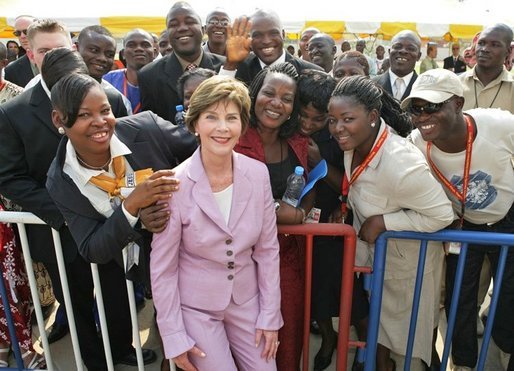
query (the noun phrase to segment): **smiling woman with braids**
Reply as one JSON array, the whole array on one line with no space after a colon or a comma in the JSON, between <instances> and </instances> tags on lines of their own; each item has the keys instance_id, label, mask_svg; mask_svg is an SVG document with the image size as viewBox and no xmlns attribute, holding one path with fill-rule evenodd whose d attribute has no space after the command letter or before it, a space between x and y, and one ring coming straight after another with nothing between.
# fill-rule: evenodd
<instances>
[{"instance_id":1,"label":"smiling woman with braids","mask_svg":"<svg viewBox=\"0 0 514 371\"><path fill-rule=\"evenodd\" d=\"M299 164L307 170L307 152L308 138L299 134L299 105L296 93L298 74L291 63L281 63L262 70L256 77L249 88L252 103L251 110L250 126L247 131L241 138L235 150L265 163L269 171L273 195L275 199L277 220L277 224L301 224L312 206L315 194L308 194L302 201L300 207L293 207L280 201L287 186L287 178ZM277 366L279 370L298 370L302 349L303 327L303 282L304 237L279 235L280 251L281 308L285 326L279 331L280 346L277 355Z\"/></svg>"},{"instance_id":2,"label":"smiling woman with braids","mask_svg":"<svg viewBox=\"0 0 514 371\"><path fill-rule=\"evenodd\" d=\"M405 139L411 128L409 117L401 110L398 102L368 78L361 76L353 76L341 80L336 87L329 102L328 127L344 153L344 166L343 195L347 197L348 205L353 211L353 224L358 234L356 265L371 265L375 242L379 234L387 230L433 232L443 228L453 221L451 205L442 188L432 175L423 154ZM395 363L390 357L391 350L400 355L405 354L416 272L419 245L417 241L389 240L388 244L379 332L377 356L377 371L395 370ZM420 358L429 365L431 361L432 332L437 323L439 286L442 262L442 248L430 247L427 254L413 357Z\"/></svg>"}]
</instances>

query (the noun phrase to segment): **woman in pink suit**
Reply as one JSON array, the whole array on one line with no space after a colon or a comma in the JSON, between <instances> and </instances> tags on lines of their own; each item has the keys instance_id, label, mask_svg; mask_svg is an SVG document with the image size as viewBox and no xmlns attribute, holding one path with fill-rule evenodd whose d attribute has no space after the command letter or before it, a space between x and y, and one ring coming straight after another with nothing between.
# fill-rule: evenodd
<instances>
[{"instance_id":1,"label":"woman in pink suit","mask_svg":"<svg viewBox=\"0 0 514 371\"><path fill-rule=\"evenodd\" d=\"M154 301L166 358L172 358L176 365L185 370L276 370L275 358L278 347L278 330L283 324L280 307L279 247L277 238L276 217L268 172L264 164L232 151L249 122L250 97L243 83L221 76L215 76L203 82L192 96L186 120L187 127L198 137L201 145L191 157L175 169L175 176L180 179L180 187L169 206L170 220L165 230L159 234L154 234L151 257L151 276Z\"/></svg>"}]
</instances>

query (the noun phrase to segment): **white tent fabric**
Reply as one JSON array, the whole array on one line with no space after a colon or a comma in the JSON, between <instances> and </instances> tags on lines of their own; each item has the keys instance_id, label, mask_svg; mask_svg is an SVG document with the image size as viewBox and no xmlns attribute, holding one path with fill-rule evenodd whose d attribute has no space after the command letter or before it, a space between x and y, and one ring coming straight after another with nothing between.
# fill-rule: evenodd
<instances>
[{"instance_id":1,"label":"white tent fabric","mask_svg":"<svg viewBox=\"0 0 514 371\"><path fill-rule=\"evenodd\" d=\"M381 22L414 23L421 37L440 37L448 31L450 24L465 25L484 25L501 22L514 26L514 16L512 0L433 0L420 4L411 0L370 0L357 4L346 1L320 0L313 2L309 0L286 1L266 0L243 1L239 0L188 0L204 21L207 14L216 7L224 8L233 18L243 14L249 15L257 8L273 9L279 14L287 33L299 33L308 21L340 21L345 23L346 32L358 34L373 34L380 26ZM89 0L85 2L68 3L64 6L60 0L35 1L31 0L0 0L0 17L6 17L8 25L12 25L15 17L21 14L29 14L43 18L56 18L66 23L71 31L77 31L87 25L99 24L101 17L165 17L174 1L148 0L143 2L131 1L118 2L120 1Z\"/></svg>"}]
</instances>

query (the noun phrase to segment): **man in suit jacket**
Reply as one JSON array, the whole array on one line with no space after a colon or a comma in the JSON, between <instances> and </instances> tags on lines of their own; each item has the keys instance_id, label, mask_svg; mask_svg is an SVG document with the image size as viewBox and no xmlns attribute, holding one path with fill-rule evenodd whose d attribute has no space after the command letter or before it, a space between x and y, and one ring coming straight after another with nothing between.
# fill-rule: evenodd
<instances>
[{"instance_id":1,"label":"man in suit jacket","mask_svg":"<svg viewBox=\"0 0 514 371\"><path fill-rule=\"evenodd\" d=\"M77 252L77 247L66 225L62 215L50 197L45 187L48 169L53 159L62 136L53 125L51 117L52 108L49 96L49 89L52 85L45 82L46 65L50 68L47 74L46 81L54 80L73 72L88 74L87 67L77 53L65 48L59 48L46 53L42 70L43 79L30 89L0 107L0 184L0 193L22 207L23 211L32 212L50 226L60 232L61 241L76 324L80 342L80 348L85 365L92 370L107 370L101 342L98 338L92 310L93 306L93 290L90 266ZM49 273L56 298L63 305L64 301L56 260L51 232L48 226L28 225L27 232L32 259L43 262ZM118 113L123 112L123 102L119 99L111 103ZM65 51L67 58L59 58L53 63L53 58ZM91 295L83 295L89 291Z\"/></svg>"},{"instance_id":2,"label":"man in suit jacket","mask_svg":"<svg viewBox=\"0 0 514 371\"><path fill-rule=\"evenodd\" d=\"M389 51L389 58L391 67L384 73L372 78L375 82L382 86L386 91L398 100L401 101L409 95L413 84L417 77L417 73L414 70L416 63L421 58L421 40L415 32L409 30L405 30L399 32L393 37L391 47Z\"/></svg>"},{"instance_id":3,"label":"man in suit jacket","mask_svg":"<svg viewBox=\"0 0 514 371\"><path fill-rule=\"evenodd\" d=\"M216 55L202 50L201 46L203 33L201 18L187 2L176 2L169 11L166 20L170 43L174 52L146 66L137 73L141 96L142 110L151 110L158 115L171 122L175 122L176 107L181 101L177 88L177 81L186 69L200 67L218 71L226 59L222 56Z\"/></svg>"},{"instance_id":4,"label":"man in suit jacket","mask_svg":"<svg viewBox=\"0 0 514 371\"><path fill-rule=\"evenodd\" d=\"M230 49L235 53L235 50L242 49L243 45L230 42L232 38L230 34L227 43L227 61L224 65L221 73L234 76L249 86L257 74L264 68L273 64L285 62L291 63L296 69L298 73L305 69L311 69L322 70L322 68L312 63L293 56L284 49L284 37L282 25L278 14L273 11L259 9L250 17L251 25L250 33L252 53L249 53L249 47L245 58L241 58L242 62L236 60L232 60Z\"/></svg>"},{"instance_id":5,"label":"man in suit jacket","mask_svg":"<svg viewBox=\"0 0 514 371\"><path fill-rule=\"evenodd\" d=\"M5 79L19 86L23 87L38 73L38 69L29 58L26 54L11 63L5 68ZM26 51L29 50L30 46L27 34L27 30L30 25L37 20L33 16L20 16L15 19L14 28L14 33L18 38L20 44Z\"/></svg>"},{"instance_id":6,"label":"man in suit jacket","mask_svg":"<svg viewBox=\"0 0 514 371\"><path fill-rule=\"evenodd\" d=\"M463 59L460 55L459 52L460 52L460 48L459 44L456 43L452 45L452 55L444 59L444 61L443 68L455 72L457 75L466 71L466 64Z\"/></svg>"}]
</instances>

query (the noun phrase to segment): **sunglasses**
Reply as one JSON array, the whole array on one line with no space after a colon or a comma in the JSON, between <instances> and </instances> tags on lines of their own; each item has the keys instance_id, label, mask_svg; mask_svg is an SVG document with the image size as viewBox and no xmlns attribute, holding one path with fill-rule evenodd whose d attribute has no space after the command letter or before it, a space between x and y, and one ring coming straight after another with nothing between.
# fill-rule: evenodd
<instances>
[{"instance_id":1,"label":"sunglasses","mask_svg":"<svg viewBox=\"0 0 514 371\"><path fill-rule=\"evenodd\" d=\"M429 114L433 114L441 110L443 106L447 103L451 101L452 98L440 103L432 103L430 102L423 106L417 106L410 104L407 109L407 111L411 114L415 116L419 116L423 113Z\"/></svg>"},{"instance_id":2,"label":"sunglasses","mask_svg":"<svg viewBox=\"0 0 514 371\"><path fill-rule=\"evenodd\" d=\"M227 27L229 25L229 21L227 20L221 20L213 19L206 22L210 25L215 26Z\"/></svg>"},{"instance_id":3,"label":"sunglasses","mask_svg":"<svg viewBox=\"0 0 514 371\"><path fill-rule=\"evenodd\" d=\"M23 29L25 30L17 30L13 31L13 34L17 37L21 36L22 32L25 35L27 35L27 29Z\"/></svg>"}]
</instances>

